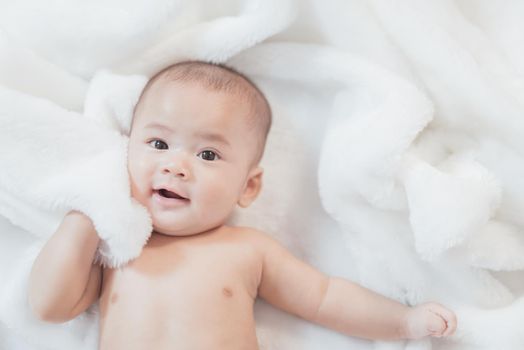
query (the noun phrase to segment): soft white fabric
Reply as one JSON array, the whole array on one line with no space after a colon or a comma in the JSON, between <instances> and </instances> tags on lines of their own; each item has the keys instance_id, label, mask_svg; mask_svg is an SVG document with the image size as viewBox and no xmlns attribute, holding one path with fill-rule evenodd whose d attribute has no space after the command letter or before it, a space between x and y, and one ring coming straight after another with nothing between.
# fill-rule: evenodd
<instances>
[{"instance_id":1,"label":"soft white fabric","mask_svg":"<svg viewBox=\"0 0 524 350\"><path fill-rule=\"evenodd\" d=\"M355 279L370 288L410 305L434 299L456 310L460 327L452 339L409 342L368 342L337 334L286 315L259 301L256 305L257 331L262 349L521 349L524 345L521 326L524 315L524 258L523 219L518 210L524 206L523 154L524 70L524 5L516 0L500 2L462 0L400 1L371 0L245 1L119 1L91 2L12 0L0 4L0 215L8 219L1 222L1 260L0 319L7 328L1 332L12 334L10 345L22 340L48 349L95 349L97 338L97 306L65 325L47 325L32 318L25 301L27 277L32 261L67 209L75 208L91 215L104 242L98 257L108 265L118 265L138 255L151 227L147 214L131 200L125 164L125 144L133 105L148 76L169 63L187 59L201 59L227 63L252 77L268 96L274 112L274 123L262 165L266 168L264 190L251 208L235 213L234 222L267 230L298 256L328 273Z\"/></svg>"}]
</instances>

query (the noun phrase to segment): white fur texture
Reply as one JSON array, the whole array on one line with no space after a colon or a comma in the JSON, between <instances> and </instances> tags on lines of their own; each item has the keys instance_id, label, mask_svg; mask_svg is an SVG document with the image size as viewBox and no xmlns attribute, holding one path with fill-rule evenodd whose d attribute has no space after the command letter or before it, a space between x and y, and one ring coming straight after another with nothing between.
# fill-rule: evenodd
<instances>
[{"instance_id":1,"label":"white fur texture","mask_svg":"<svg viewBox=\"0 0 524 350\"><path fill-rule=\"evenodd\" d=\"M27 274L40 244L52 233L64 213L72 207L91 215L104 242L98 255L107 265L116 266L138 255L151 229L147 213L131 201L125 163L125 148L133 107L146 78L167 64L186 59L201 59L229 64L250 76L265 92L273 108L274 122L262 165L266 169L264 191L251 208L236 213L233 222L262 228L277 238L296 255L328 273L356 280L368 287L410 305L433 299L456 309L459 325L456 335L450 339L390 342L372 342L355 339L303 322L259 302L255 305L259 339L262 349L523 349L522 325L524 314L524 216L524 148L522 115L524 111L524 5L517 0L501 2L462 0L398 0L220 1L133 0L104 2L9 0L0 4L0 214L3 218L0 237L1 260L0 319L5 326L0 332L13 334L4 344L23 342L51 349L95 349L97 305L79 318L63 325L45 325L32 318L25 304Z\"/></svg>"},{"instance_id":2,"label":"white fur texture","mask_svg":"<svg viewBox=\"0 0 524 350\"><path fill-rule=\"evenodd\" d=\"M99 249L99 254L104 265L117 266L138 256L151 231L151 225L147 210L133 202L129 195L129 183L127 179L126 156L127 138L114 130L103 128L73 112L68 112L47 100L34 97L0 87L0 128L3 132L0 143L2 168L7 170L0 173L0 185L3 192L20 200L14 209L11 202L1 201L0 212L14 223L41 237L48 237L56 228L56 221L53 226L43 222L36 223L26 218L27 211L48 211L50 216L73 209L80 210L91 217L103 242Z\"/></svg>"}]
</instances>

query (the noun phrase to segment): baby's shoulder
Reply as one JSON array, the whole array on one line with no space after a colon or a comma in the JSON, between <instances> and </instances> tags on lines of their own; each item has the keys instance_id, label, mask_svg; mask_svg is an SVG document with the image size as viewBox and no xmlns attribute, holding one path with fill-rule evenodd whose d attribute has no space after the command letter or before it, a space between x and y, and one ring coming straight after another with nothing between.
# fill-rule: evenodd
<instances>
[{"instance_id":1,"label":"baby's shoulder","mask_svg":"<svg viewBox=\"0 0 524 350\"><path fill-rule=\"evenodd\" d=\"M233 226L235 227L230 227L236 234L237 237L248 244L256 247L263 250L279 244L277 240L275 239L269 234L256 228L244 226Z\"/></svg>"}]
</instances>

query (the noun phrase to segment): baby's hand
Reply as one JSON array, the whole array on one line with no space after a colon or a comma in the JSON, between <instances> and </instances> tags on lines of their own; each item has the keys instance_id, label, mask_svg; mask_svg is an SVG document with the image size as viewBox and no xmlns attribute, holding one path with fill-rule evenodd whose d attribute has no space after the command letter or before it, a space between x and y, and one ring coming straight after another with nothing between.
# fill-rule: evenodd
<instances>
[{"instance_id":1,"label":"baby's hand","mask_svg":"<svg viewBox=\"0 0 524 350\"><path fill-rule=\"evenodd\" d=\"M410 339L416 339L428 336L440 337L452 335L456 329L457 323L456 317L454 313L440 304L431 302L418 305L409 309L406 319L406 336Z\"/></svg>"}]
</instances>

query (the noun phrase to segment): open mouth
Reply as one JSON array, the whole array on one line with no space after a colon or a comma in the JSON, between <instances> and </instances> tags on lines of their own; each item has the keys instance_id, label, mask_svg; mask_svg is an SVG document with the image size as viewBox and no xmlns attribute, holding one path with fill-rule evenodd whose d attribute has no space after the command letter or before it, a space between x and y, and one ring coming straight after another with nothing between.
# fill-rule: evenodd
<instances>
[{"instance_id":1,"label":"open mouth","mask_svg":"<svg viewBox=\"0 0 524 350\"><path fill-rule=\"evenodd\" d=\"M156 190L160 196L167 198L183 200L189 200L186 198L181 196L174 192L164 189L163 189Z\"/></svg>"}]
</instances>

